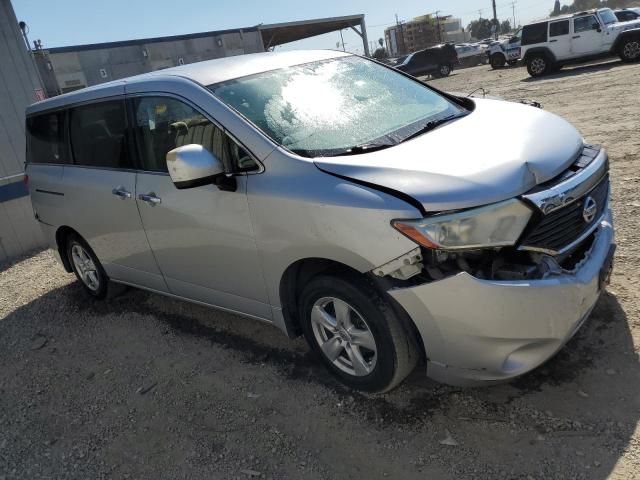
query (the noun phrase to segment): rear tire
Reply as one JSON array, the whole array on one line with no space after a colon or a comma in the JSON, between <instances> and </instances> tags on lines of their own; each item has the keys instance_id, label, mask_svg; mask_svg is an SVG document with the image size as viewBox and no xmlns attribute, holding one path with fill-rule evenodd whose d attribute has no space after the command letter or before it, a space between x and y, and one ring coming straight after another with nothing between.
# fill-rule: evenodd
<instances>
[{"instance_id":1,"label":"rear tire","mask_svg":"<svg viewBox=\"0 0 640 480\"><path fill-rule=\"evenodd\" d=\"M640 37L635 38L631 38L623 41L622 45L620 46L619 55L622 61L626 63L634 62L640 60Z\"/></svg>"},{"instance_id":2,"label":"rear tire","mask_svg":"<svg viewBox=\"0 0 640 480\"><path fill-rule=\"evenodd\" d=\"M107 296L109 289L109 281L108 277L96 255L86 241L76 234L72 234L67 238L66 247L66 253L70 264L77 278L87 293L96 298L103 299Z\"/></svg>"},{"instance_id":3,"label":"rear tire","mask_svg":"<svg viewBox=\"0 0 640 480\"><path fill-rule=\"evenodd\" d=\"M551 70L551 66L549 61L545 55L539 54L535 54L528 58L526 63L528 72L531 77L540 77L544 75Z\"/></svg>"},{"instance_id":4,"label":"rear tire","mask_svg":"<svg viewBox=\"0 0 640 480\"><path fill-rule=\"evenodd\" d=\"M491 65L494 70L503 68L505 66L506 62L506 58L502 54L496 53L498 54L494 54L490 57L490 61Z\"/></svg>"},{"instance_id":5,"label":"rear tire","mask_svg":"<svg viewBox=\"0 0 640 480\"><path fill-rule=\"evenodd\" d=\"M351 388L368 392L386 392L396 387L414 368L418 362L420 350L409 326L405 325L390 305L367 281L355 275L338 276L322 275L312 279L305 288L300 299L301 321L305 337L311 348L333 375L341 382Z\"/></svg>"}]
</instances>

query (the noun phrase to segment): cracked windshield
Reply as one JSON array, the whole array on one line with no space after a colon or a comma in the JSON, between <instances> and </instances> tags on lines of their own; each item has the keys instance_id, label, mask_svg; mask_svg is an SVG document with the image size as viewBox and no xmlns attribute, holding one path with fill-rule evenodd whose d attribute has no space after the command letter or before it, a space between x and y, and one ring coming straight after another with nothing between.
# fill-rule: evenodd
<instances>
[{"instance_id":1,"label":"cracked windshield","mask_svg":"<svg viewBox=\"0 0 640 480\"><path fill-rule=\"evenodd\" d=\"M277 143L297 153L310 156L338 154L358 145L373 143L396 143L406 137L401 133L407 126L454 115L463 109L419 83L378 64L354 56L326 61L320 61L246 77L210 87L219 98L247 118Z\"/></svg>"}]
</instances>

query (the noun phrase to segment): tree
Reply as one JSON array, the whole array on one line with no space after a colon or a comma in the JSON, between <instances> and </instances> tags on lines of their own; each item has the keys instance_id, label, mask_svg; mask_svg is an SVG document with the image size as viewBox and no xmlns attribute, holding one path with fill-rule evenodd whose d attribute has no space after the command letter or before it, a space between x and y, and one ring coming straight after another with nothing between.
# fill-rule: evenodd
<instances>
[{"instance_id":1,"label":"tree","mask_svg":"<svg viewBox=\"0 0 640 480\"><path fill-rule=\"evenodd\" d=\"M553 16L557 16L560 15L561 11L561 9L560 0L556 0L555 3L554 9L551 15Z\"/></svg>"},{"instance_id":2,"label":"tree","mask_svg":"<svg viewBox=\"0 0 640 480\"><path fill-rule=\"evenodd\" d=\"M381 47L376 49L372 56L375 59L380 60L388 58L388 55L387 50Z\"/></svg>"},{"instance_id":3,"label":"tree","mask_svg":"<svg viewBox=\"0 0 640 480\"><path fill-rule=\"evenodd\" d=\"M511 25L509 20L504 20L506 21L501 22L500 27L500 33L507 33L511 31L512 30Z\"/></svg>"},{"instance_id":4,"label":"tree","mask_svg":"<svg viewBox=\"0 0 640 480\"><path fill-rule=\"evenodd\" d=\"M484 19L480 18L482 19L475 20L470 23L467 28L467 31L470 32L472 37L478 39L483 39L489 37L491 34L491 23L488 19Z\"/></svg>"},{"instance_id":5,"label":"tree","mask_svg":"<svg viewBox=\"0 0 640 480\"><path fill-rule=\"evenodd\" d=\"M381 48L384 47L384 42L383 38L379 38L378 41L379 44Z\"/></svg>"}]
</instances>

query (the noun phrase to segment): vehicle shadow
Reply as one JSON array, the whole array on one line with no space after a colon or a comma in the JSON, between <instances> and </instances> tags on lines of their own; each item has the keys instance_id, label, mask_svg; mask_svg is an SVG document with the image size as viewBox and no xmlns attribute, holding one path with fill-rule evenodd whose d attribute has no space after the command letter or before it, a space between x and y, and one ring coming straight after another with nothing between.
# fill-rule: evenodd
<instances>
[{"instance_id":1,"label":"vehicle shadow","mask_svg":"<svg viewBox=\"0 0 640 480\"><path fill-rule=\"evenodd\" d=\"M624 65L623 61L610 59L606 61L598 63L579 64L574 66L564 68L558 72L540 77L527 77L521 80L521 82L527 82L527 83L571 77L585 74L611 70L612 69Z\"/></svg>"},{"instance_id":2,"label":"vehicle shadow","mask_svg":"<svg viewBox=\"0 0 640 480\"><path fill-rule=\"evenodd\" d=\"M0 321L0 382L6 395L10 383L7 378L24 357L47 347L37 338L73 338L79 334L82 341L66 343L64 356L81 365L92 350L91 342L107 334L114 318L131 321L127 334L141 343L153 342L135 319L150 317L175 335L202 340L230 350L244 362L257 365L268 364L291 385L315 384L335 395L337 402L350 401L353 408L337 415L353 415L369 421L376 428L432 430L446 420L447 429L456 434L459 442L476 451L478 458L469 457L469 462L483 460L484 451L513 448L513 439L503 432L505 426L518 431L527 439L516 447L523 457L540 458L540 443L551 443L558 448L545 463L575 461L576 452L587 452L587 462L597 459L588 472L589 478L607 478L630 444L640 417L640 364L635 356L633 342L626 314L615 296L607 294L602 296L587 323L557 355L539 369L508 384L467 390L438 384L424 377L424 365L420 366L401 387L386 395L367 395L352 391L335 382L300 340L292 343L273 327L225 313L212 314L210 309L133 289L115 298L100 302L88 297L78 283L74 282L47 293L14 311ZM11 402L12 397L33 405L47 400L40 391L32 397L22 392L8 395L0 402L11 416L19 407ZM140 362L153 362L154 348L150 345L138 352ZM63 375L53 377L65 379L53 388L64 391L78 387ZM481 440L487 436L493 441L490 450ZM47 369L57 369L54 356ZM194 342L193 348L203 348Z\"/></svg>"}]
</instances>

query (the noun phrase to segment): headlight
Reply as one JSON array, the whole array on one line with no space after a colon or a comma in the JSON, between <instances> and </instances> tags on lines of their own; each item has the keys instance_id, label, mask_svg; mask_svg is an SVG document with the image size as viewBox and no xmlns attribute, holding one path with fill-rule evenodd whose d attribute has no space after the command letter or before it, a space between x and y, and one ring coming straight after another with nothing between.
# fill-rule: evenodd
<instances>
[{"instance_id":1,"label":"headlight","mask_svg":"<svg viewBox=\"0 0 640 480\"><path fill-rule=\"evenodd\" d=\"M444 214L417 220L392 220L392 226L415 242L427 248L447 250L461 250L514 245L522 233L533 212L519 200L512 199L506 201L482 207L450 214Z\"/></svg>"}]
</instances>

